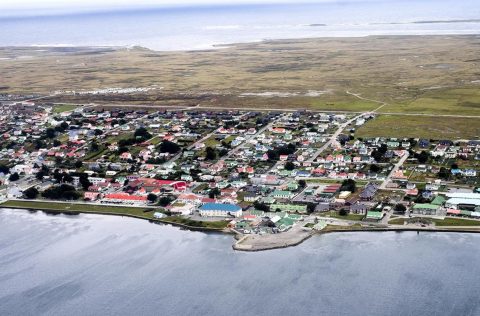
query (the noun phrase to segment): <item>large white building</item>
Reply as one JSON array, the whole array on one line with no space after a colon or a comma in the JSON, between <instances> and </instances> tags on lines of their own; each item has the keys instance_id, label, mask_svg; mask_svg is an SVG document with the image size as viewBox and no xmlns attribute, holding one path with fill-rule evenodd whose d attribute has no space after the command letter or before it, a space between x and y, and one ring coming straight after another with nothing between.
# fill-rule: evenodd
<instances>
[{"instance_id":1,"label":"large white building","mask_svg":"<svg viewBox=\"0 0 480 316\"><path fill-rule=\"evenodd\" d=\"M210 203L207 203L200 207L199 210L201 216L212 217L226 217L228 216L241 217L243 213L241 207L237 205L233 204Z\"/></svg>"},{"instance_id":2,"label":"large white building","mask_svg":"<svg viewBox=\"0 0 480 316\"><path fill-rule=\"evenodd\" d=\"M480 206L480 193L447 193L446 195L449 199L445 202L445 206L448 208L458 209L462 206L476 207Z\"/></svg>"}]
</instances>

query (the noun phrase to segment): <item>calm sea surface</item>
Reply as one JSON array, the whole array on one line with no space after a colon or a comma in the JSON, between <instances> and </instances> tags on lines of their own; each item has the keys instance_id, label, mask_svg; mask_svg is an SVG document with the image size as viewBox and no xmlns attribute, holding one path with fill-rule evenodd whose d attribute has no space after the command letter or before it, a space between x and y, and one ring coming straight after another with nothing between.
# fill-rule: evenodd
<instances>
[{"instance_id":1,"label":"calm sea surface","mask_svg":"<svg viewBox=\"0 0 480 316\"><path fill-rule=\"evenodd\" d=\"M333 3L310 4L216 7L199 7L176 9L157 9L120 12L108 12L91 14L61 15L46 17L32 17L2 18L0 12L0 46L62 45L69 46L126 46L139 45L157 50L176 50L207 49L217 45L273 39L380 35L457 34L480 34L480 0L386 0L364 1L358 0Z\"/></svg>"},{"instance_id":2,"label":"calm sea surface","mask_svg":"<svg viewBox=\"0 0 480 316\"><path fill-rule=\"evenodd\" d=\"M293 315L480 315L480 303L478 296L480 288L480 235L427 233L354 233L332 234L312 238L298 247L257 253L234 252L231 248L232 236L184 231L174 227L159 225L136 219L92 215L66 216L3 209L0 213L0 315Z\"/></svg>"}]
</instances>

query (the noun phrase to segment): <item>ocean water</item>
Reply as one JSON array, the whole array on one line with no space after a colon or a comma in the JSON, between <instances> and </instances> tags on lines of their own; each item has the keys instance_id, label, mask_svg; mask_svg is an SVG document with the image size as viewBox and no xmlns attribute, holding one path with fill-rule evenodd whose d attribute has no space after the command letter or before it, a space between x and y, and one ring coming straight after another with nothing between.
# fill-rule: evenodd
<instances>
[{"instance_id":1,"label":"ocean water","mask_svg":"<svg viewBox=\"0 0 480 316\"><path fill-rule=\"evenodd\" d=\"M480 272L480 235L447 233L340 233L313 237L297 247L257 253L234 252L231 247L233 240L231 236L187 231L136 219L96 215L56 216L17 210L0 210L0 315L241 315L480 315L480 309L478 276Z\"/></svg>"},{"instance_id":2,"label":"ocean water","mask_svg":"<svg viewBox=\"0 0 480 316\"><path fill-rule=\"evenodd\" d=\"M0 46L30 46L34 45L59 46L132 46L137 45L156 50L189 50L208 49L227 44L277 39L309 38L320 37L342 37L379 35L477 34L480 32L480 1L476 0L394 0L342 1L333 3L273 5L213 6L209 7L163 8L110 12L32 17L0 17Z\"/></svg>"}]
</instances>

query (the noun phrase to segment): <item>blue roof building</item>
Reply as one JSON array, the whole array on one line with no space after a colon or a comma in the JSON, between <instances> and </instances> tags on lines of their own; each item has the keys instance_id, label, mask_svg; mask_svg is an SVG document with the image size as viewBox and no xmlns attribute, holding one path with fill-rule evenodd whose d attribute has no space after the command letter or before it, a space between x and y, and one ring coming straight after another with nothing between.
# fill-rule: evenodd
<instances>
[{"instance_id":1,"label":"blue roof building","mask_svg":"<svg viewBox=\"0 0 480 316\"><path fill-rule=\"evenodd\" d=\"M242 209L240 206L233 204L210 203L206 203L199 208L200 215L210 217L210 216L217 217L224 217L228 216L241 217L242 215Z\"/></svg>"}]
</instances>

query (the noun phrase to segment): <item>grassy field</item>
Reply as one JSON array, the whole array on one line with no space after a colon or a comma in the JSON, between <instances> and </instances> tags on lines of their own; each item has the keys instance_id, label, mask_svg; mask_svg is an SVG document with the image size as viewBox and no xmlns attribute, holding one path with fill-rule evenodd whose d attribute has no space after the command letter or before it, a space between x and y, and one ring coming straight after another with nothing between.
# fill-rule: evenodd
<instances>
[{"instance_id":1,"label":"grassy field","mask_svg":"<svg viewBox=\"0 0 480 316\"><path fill-rule=\"evenodd\" d=\"M480 221L460 218L454 218L448 217L443 220L437 219L432 219L428 218L427 220L433 222L437 226L480 226ZM393 224L402 225L409 219L401 218L397 218L389 221L389 224Z\"/></svg>"},{"instance_id":2,"label":"grassy field","mask_svg":"<svg viewBox=\"0 0 480 316\"><path fill-rule=\"evenodd\" d=\"M341 215L334 211L332 211L325 214L326 217L330 217L340 219L347 220L358 221L362 220L365 216L360 214L354 214L350 213L344 216Z\"/></svg>"},{"instance_id":3,"label":"grassy field","mask_svg":"<svg viewBox=\"0 0 480 316\"><path fill-rule=\"evenodd\" d=\"M77 105L67 104L64 104L60 105L55 105L53 109L53 113L59 113L71 111L77 108L78 107Z\"/></svg>"},{"instance_id":4,"label":"grassy field","mask_svg":"<svg viewBox=\"0 0 480 316\"><path fill-rule=\"evenodd\" d=\"M376 118L367 122L366 124L357 129L355 137L407 137L433 139L478 139L480 136L480 126L478 118L456 118L448 117L442 118L427 116L412 116L390 115L381 115Z\"/></svg>"},{"instance_id":5,"label":"grassy field","mask_svg":"<svg viewBox=\"0 0 480 316\"><path fill-rule=\"evenodd\" d=\"M73 50L51 48L41 52L31 48L11 47L0 48L0 92L27 93L31 92L48 93L59 90L92 90L110 87L124 88L135 87L164 87L144 93L125 95L56 96L49 101L72 103L96 101L96 102L157 105L193 105L229 107L278 108L301 108L358 111L364 111L377 107L378 103L366 101L346 94L347 90L367 98L389 103L383 110L387 112L445 113L475 115L480 113L478 84L480 40L477 36L371 36L355 38L329 38L267 41L259 43L239 44L225 49L189 52L160 52L143 49L80 48ZM17 57L26 55L32 56L27 59Z\"/></svg>"},{"instance_id":6,"label":"grassy field","mask_svg":"<svg viewBox=\"0 0 480 316\"><path fill-rule=\"evenodd\" d=\"M474 86L467 85L462 88L441 88L428 90L422 93L417 97L412 98L412 100L407 102L394 103L383 108L380 112L411 113L436 114L453 115L480 115L480 90L478 85Z\"/></svg>"}]
</instances>

